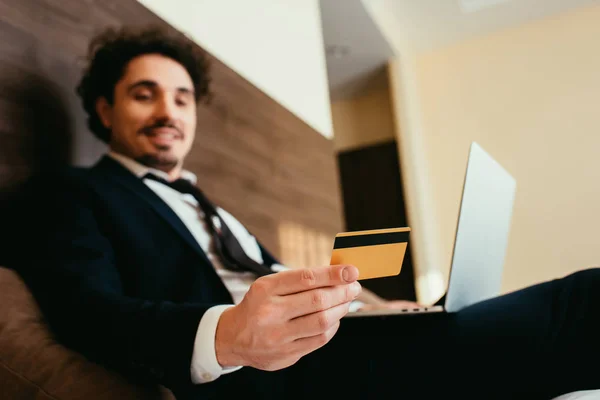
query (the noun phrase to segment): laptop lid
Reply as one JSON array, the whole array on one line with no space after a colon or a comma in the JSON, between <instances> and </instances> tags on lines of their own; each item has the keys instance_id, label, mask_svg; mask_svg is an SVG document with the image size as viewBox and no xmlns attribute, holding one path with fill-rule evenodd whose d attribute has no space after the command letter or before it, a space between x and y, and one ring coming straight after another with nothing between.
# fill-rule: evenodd
<instances>
[{"instance_id":1,"label":"laptop lid","mask_svg":"<svg viewBox=\"0 0 600 400\"><path fill-rule=\"evenodd\" d=\"M516 186L516 180L477 143L473 142L470 148L457 226L445 306L446 312L455 312L473 304L499 295L501 289L503 269L511 222Z\"/></svg>"}]
</instances>

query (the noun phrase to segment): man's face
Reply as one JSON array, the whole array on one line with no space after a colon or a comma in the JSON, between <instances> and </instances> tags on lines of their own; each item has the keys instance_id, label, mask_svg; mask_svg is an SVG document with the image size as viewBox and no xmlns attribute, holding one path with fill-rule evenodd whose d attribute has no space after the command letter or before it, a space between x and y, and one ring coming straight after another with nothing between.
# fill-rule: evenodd
<instances>
[{"instance_id":1,"label":"man's face","mask_svg":"<svg viewBox=\"0 0 600 400\"><path fill-rule=\"evenodd\" d=\"M113 105L108 104L105 99L100 99L97 104L97 111L104 125L112 131L109 145L112 150L127 156L145 165L168 172L181 168L184 158L189 151L194 140L196 124L196 108L193 83L185 68L176 61L158 54L147 54L132 59L126 68L124 75L115 87Z\"/></svg>"}]
</instances>

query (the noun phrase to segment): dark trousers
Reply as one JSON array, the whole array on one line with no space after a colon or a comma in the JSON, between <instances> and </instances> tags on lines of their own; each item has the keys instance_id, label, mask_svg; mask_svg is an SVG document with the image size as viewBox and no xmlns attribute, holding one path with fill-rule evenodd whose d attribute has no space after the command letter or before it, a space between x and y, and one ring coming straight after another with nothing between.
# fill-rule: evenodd
<instances>
[{"instance_id":1,"label":"dark trousers","mask_svg":"<svg viewBox=\"0 0 600 400\"><path fill-rule=\"evenodd\" d=\"M445 314L414 315L343 319L338 333L326 346L302 358L298 363L281 371L267 372L246 368L221 377L214 382L194 387L173 389L178 399L228 398L238 395L247 398L301 398L384 399L388 398L417 399L439 398L452 395L461 398L494 399L550 399L561 394L584 389L600 389L600 269L588 269L563 278L536 285L476 304L457 313Z\"/></svg>"}]
</instances>

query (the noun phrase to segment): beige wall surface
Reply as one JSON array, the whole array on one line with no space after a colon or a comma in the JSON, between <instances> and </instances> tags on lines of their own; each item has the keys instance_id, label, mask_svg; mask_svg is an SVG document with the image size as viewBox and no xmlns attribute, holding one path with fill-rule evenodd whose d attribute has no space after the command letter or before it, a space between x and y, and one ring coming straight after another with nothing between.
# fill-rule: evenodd
<instances>
[{"instance_id":1,"label":"beige wall surface","mask_svg":"<svg viewBox=\"0 0 600 400\"><path fill-rule=\"evenodd\" d=\"M600 7L591 7L549 18L417 56L411 61L414 67L412 100L418 102L412 116L418 115L418 132L422 146L424 165L416 173L415 179L427 182L432 209L417 212L435 214L436 230L429 233L432 249L440 248L434 263L447 275L449 267L470 141L477 141L517 179L517 193L505 269L503 291L508 291L600 264L600 250L598 235L600 224L600 54L598 46L600 35ZM401 63L395 63L396 75L407 77ZM408 98L397 94L404 102Z\"/></svg>"},{"instance_id":2,"label":"beige wall surface","mask_svg":"<svg viewBox=\"0 0 600 400\"><path fill-rule=\"evenodd\" d=\"M376 144L384 141L396 139L395 128L390 96L389 87L381 86L353 98L332 102L331 106L334 135L333 139L335 150L339 152L363 147Z\"/></svg>"}]
</instances>

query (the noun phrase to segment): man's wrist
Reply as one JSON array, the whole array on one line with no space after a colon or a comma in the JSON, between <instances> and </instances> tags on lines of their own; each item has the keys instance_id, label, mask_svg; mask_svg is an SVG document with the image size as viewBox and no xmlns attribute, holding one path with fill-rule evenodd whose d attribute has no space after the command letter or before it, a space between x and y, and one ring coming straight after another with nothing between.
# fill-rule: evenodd
<instances>
[{"instance_id":1,"label":"man's wrist","mask_svg":"<svg viewBox=\"0 0 600 400\"><path fill-rule=\"evenodd\" d=\"M242 367L239 366L224 368L219 364L216 355L216 330L222 313L234 305L217 305L207 310L201 320L199 324L195 340L191 366L191 374L192 382L196 384L201 384L211 382L217 379L223 374L232 372Z\"/></svg>"},{"instance_id":2,"label":"man's wrist","mask_svg":"<svg viewBox=\"0 0 600 400\"><path fill-rule=\"evenodd\" d=\"M215 335L215 349L216 359L218 363L222 368L226 369L243 365L243 360L238 356L236 354L233 347L235 332L237 333L235 313L235 307L231 307L222 312L217 325Z\"/></svg>"}]
</instances>

